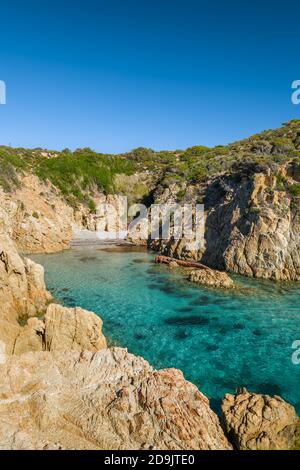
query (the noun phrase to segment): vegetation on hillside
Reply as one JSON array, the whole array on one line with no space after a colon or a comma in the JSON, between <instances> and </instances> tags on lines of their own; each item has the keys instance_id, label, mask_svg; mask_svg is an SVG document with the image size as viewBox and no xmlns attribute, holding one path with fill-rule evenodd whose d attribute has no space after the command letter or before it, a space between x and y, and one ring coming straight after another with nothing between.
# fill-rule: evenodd
<instances>
[{"instance_id":1,"label":"vegetation on hillside","mask_svg":"<svg viewBox=\"0 0 300 470\"><path fill-rule=\"evenodd\" d=\"M28 150L20 148L0 147L0 184L5 191L12 191L18 187L20 183L19 176L25 172L31 172L39 176L42 180L51 182L72 206L80 202L86 203L93 212L94 207L91 197L94 191L101 190L107 193L113 193L120 185L120 180L115 175L131 175L137 172L145 171L151 173L164 187L173 182L204 182L213 176L224 173L237 173L246 175L253 172L264 171L269 168L277 175L279 165L290 161L299 168L300 162L300 120L294 120L284 124L280 129L266 131L226 146L221 145L211 148L200 146L194 146L185 150L165 151L157 152L151 149L141 147L120 155L108 155L96 153L89 148L81 149L72 152L68 149L58 152L39 149ZM299 184L289 185L278 175L278 188L289 191L293 197L300 197L300 188ZM145 189L141 186L138 192L142 194Z\"/></svg>"}]
</instances>

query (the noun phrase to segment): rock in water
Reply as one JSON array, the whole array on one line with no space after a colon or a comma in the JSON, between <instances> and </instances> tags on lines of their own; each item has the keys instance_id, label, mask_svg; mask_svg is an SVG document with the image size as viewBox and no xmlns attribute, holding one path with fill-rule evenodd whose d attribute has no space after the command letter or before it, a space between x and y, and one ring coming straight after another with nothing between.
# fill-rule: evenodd
<instances>
[{"instance_id":1,"label":"rock in water","mask_svg":"<svg viewBox=\"0 0 300 470\"><path fill-rule=\"evenodd\" d=\"M192 282L202 285L221 288L234 288L234 283L227 273L215 270L209 270L199 269L191 272L188 279Z\"/></svg>"},{"instance_id":2,"label":"rock in water","mask_svg":"<svg viewBox=\"0 0 300 470\"><path fill-rule=\"evenodd\" d=\"M210 408L208 399L193 385L185 380L181 372L174 369L156 371L142 358L131 355L125 349L116 348L102 350L96 353L90 351L48 352L37 352L3 358L0 362L0 449L121 449L125 450L140 449L182 450L189 449L231 449L215 414Z\"/></svg>"},{"instance_id":3,"label":"rock in water","mask_svg":"<svg viewBox=\"0 0 300 470\"><path fill-rule=\"evenodd\" d=\"M241 392L235 395L227 394L222 405L222 410L227 433L232 443L240 450L286 450L293 447L295 440L297 417L295 409L281 398L277 396L272 397L265 395L250 393L246 390L242 390Z\"/></svg>"}]
</instances>

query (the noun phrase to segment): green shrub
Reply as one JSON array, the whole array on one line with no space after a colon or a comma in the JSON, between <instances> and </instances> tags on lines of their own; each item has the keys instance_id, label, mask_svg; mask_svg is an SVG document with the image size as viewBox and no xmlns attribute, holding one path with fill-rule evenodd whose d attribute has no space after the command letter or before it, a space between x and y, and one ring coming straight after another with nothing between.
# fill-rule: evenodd
<instances>
[{"instance_id":1,"label":"green shrub","mask_svg":"<svg viewBox=\"0 0 300 470\"><path fill-rule=\"evenodd\" d=\"M288 190L289 188L290 193L295 197L299 197L300 195L300 184L290 184Z\"/></svg>"},{"instance_id":2,"label":"green shrub","mask_svg":"<svg viewBox=\"0 0 300 470\"><path fill-rule=\"evenodd\" d=\"M187 156L191 155L192 156L200 156L209 151L211 149L208 147L199 145L197 146L193 146L186 149L185 154Z\"/></svg>"},{"instance_id":3,"label":"green shrub","mask_svg":"<svg viewBox=\"0 0 300 470\"><path fill-rule=\"evenodd\" d=\"M86 194L90 194L94 190L101 190L107 193L114 193L114 188L113 181L114 175L119 173L132 174L134 169L132 162L118 156L108 156L89 154L73 153L75 154L59 155L58 157L41 160L36 170L37 175L44 180L48 180L61 191L71 205L73 205L77 202L84 202L86 198Z\"/></svg>"},{"instance_id":4,"label":"green shrub","mask_svg":"<svg viewBox=\"0 0 300 470\"><path fill-rule=\"evenodd\" d=\"M88 203L88 207L91 213L96 213L97 208L95 203L94 200L90 199Z\"/></svg>"},{"instance_id":5,"label":"green shrub","mask_svg":"<svg viewBox=\"0 0 300 470\"><path fill-rule=\"evenodd\" d=\"M276 189L280 191L284 191L286 188L286 179L282 174L278 173L276 176Z\"/></svg>"}]
</instances>

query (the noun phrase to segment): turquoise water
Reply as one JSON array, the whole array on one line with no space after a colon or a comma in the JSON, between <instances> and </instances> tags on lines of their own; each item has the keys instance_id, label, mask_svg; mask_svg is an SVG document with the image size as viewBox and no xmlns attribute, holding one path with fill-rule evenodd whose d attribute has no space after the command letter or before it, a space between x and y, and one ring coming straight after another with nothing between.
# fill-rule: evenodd
<instances>
[{"instance_id":1,"label":"turquoise water","mask_svg":"<svg viewBox=\"0 0 300 470\"><path fill-rule=\"evenodd\" d=\"M156 368L175 367L182 370L186 378L196 384L211 400L212 405L217 411L221 398L228 392L234 392L237 387L244 386L253 391L279 395L295 405L300 413L300 365L293 365L291 359L293 351L291 347L294 340L300 339L300 297L297 285L235 278L241 288L235 292L225 292L191 285L181 275L164 266L152 264L154 255L146 252L110 252L97 249L83 249L48 255L36 255L32 258L44 266L47 285L56 299L68 306L79 306L98 313L104 321L104 332L111 344L127 347L129 351L144 357Z\"/></svg>"}]
</instances>

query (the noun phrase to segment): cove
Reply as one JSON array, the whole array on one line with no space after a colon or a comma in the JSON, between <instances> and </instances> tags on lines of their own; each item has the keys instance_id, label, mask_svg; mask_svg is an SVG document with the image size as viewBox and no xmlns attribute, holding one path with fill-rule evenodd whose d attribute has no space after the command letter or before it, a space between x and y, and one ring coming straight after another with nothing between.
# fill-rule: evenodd
<instances>
[{"instance_id":1,"label":"cove","mask_svg":"<svg viewBox=\"0 0 300 470\"><path fill-rule=\"evenodd\" d=\"M211 400L211 406L218 411L220 402L225 393L233 393L237 387L247 387L250 391L280 396L294 405L300 413L300 366L292 363L293 342L300 339L300 328L299 289L297 284L272 282L238 277L233 278L241 288L234 291L221 291L195 286L187 282L181 274L164 266L151 263L155 255L145 252L86 249L71 250L55 254L31 255L32 259L44 266L47 287L56 299L71 308L76 305L99 314L104 322L103 330L110 344L125 347L132 353L143 356L155 368L175 367L181 369L186 379L197 385Z\"/></svg>"}]
</instances>

